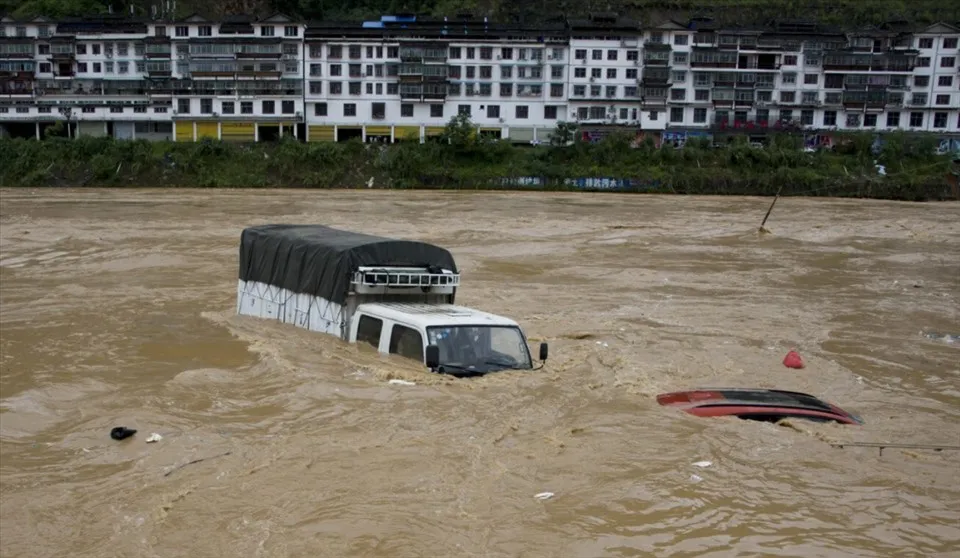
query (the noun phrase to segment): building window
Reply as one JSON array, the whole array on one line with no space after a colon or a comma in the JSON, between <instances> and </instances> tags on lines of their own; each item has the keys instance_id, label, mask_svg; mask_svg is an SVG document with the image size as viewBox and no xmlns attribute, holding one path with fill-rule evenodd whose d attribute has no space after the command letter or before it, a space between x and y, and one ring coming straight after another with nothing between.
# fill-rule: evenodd
<instances>
[{"instance_id":1,"label":"building window","mask_svg":"<svg viewBox=\"0 0 960 558\"><path fill-rule=\"evenodd\" d=\"M177 110L179 114L190 114L190 104L191 104L189 99L177 99Z\"/></svg>"},{"instance_id":2,"label":"building window","mask_svg":"<svg viewBox=\"0 0 960 558\"><path fill-rule=\"evenodd\" d=\"M468 116L468 118L471 114L471 106L469 105L458 105L458 115Z\"/></svg>"},{"instance_id":3,"label":"building window","mask_svg":"<svg viewBox=\"0 0 960 558\"><path fill-rule=\"evenodd\" d=\"M927 87L929 84L929 76L914 76L914 87Z\"/></svg>"},{"instance_id":4,"label":"building window","mask_svg":"<svg viewBox=\"0 0 960 558\"><path fill-rule=\"evenodd\" d=\"M586 60L587 56L587 51L584 49L576 49L575 52L574 58L577 60Z\"/></svg>"},{"instance_id":5,"label":"building window","mask_svg":"<svg viewBox=\"0 0 960 558\"><path fill-rule=\"evenodd\" d=\"M252 115L254 111L254 106L252 101L241 101L241 114L248 115Z\"/></svg>"},{"instance_id":6,"label":"building window","mask_svg":"<svg viewBox=\"0 0 960 558\"><path fill-rule=\"evenodd\" d=\"M189 37L189 28L186 26L175 26L175 37Z\"/></svg>"},{"instance_id":7,"label":"building window","mask_svg":"<svg viewBox=\"0 0 960 558\"><path fill-rule=\"evenodd\" d=\"M372 118L376 120L380 120L385 119L386 114L385 103L381 102L373 102L371 109L371 114Z\"/></svg>"},{"instance_id":8,"label":"building window","mask_svg":"<svg viewBox=\"0 0 960 558\"><path fill-rule=\"evenodd\" d=\"M947 125L948 113L944 112L935 112L934 115L934 119L933 128L946 128Z\"/></svg>"},{"instance_id":9,"label":"building window","mask_svg":"<svg viewBox=\"0 0 960 558\"><path fill-rule=\"evenodd\" d=\"M936 97L935 105L950 105L950 94L938 94Z\"/></svg>"},{"instance_id":10,"label":"building window","mask_svg":"<svg viewBox=\"0 0 960 558\"><path fill-rule=\"evenodd\" d=\"M783 65L786 66L796 66L797 64L797 56L795 55L786 55L783 59Z\"/></svg>"},{"instance_id":11,"label":"building window","mask_svg":"<svg viewBox=\"0 0 960 558\"><path fill-rule=\"evenodd\" d=\"M198 29L198 35L202 37L208 37L212 36L212 27L210 26L200 26Z\"/></svg>"},{"instance_id":12,"label":"building window","mask_svg":"<svg viewBox=\"0 0 960 558\"><path fill-rule=\"evenodd\" d=\"M235 113L235 103L232 101L223 101L221 104L221 113L225 115L231 115Z\"/></svg>"},{"instance_id":13,"label":"building window","mask_svg":"<svg viewBox=\"0 0 960 558\"><path fill-rule=\"evenodd\" d=\"M877 114L870 113L864 115L864 127L876 127L877 123Z\"/></svg>"},{"instance_id":14,"label":"building window","mask_svg":"<svg viewBox=\"0 0 960 558\"><path fill-rule=\"evenodd\" d=\"M297 26L289 25L284 27L284 37L299 37L299 30Z\"/></svg>"},{"instance_id":15,"label":"building window","mask_svg":"<svg viewBox=\"0 0 960 558\"><path fill-rule=\"evenodd\" d=\"M943 56L941 60L940 66L944 68L951 68L955 66L955 57L951 56Z\"/></svg>"},{"instance_id":16,"label":"building window","mask_svg":"<svg viewBox=\"0 0 960 558\"><path fill-rule=\"evenodd\" d=\"M899 127L900 123L900 112L891 112L887 114L886 123L886 127Z\"/></svg>"},{"instance_id":17,"label":"building window","mask_svg":"<svg viewBox=\"0 0 960 558\"><path fill-rule=\"evenodd\" d=\"M91 54L97 56L101 54L101 45L99 44L94 44L92 45L91 46Z\"/></svg>"},{"instance_id":18,"label":"building window","mask_svg":"<svg viewBox=\"0 0 960 558\"><path fill-rule=\"evenodd\" d=\"M930 67L931 63L931 58L929 57L919 57L917 58L916 67L924 68L929 67Z\"/></svg>"},{"instance_id":19,"label":"building window","mask_svg":"<svg viewBox=\"0 0 960 558\"><path fill-rule=\"evenodd\" d=\"M860 113L851 113L853 114L848 113L846 116L846 128L856 128L860 127Z\"/></svg>"},{"instance_id":20,"label":"building window","mask_svg":"<svg viewBox=\"0 0 960 558\"><path fill-rule=\"evenodd\" d=\"M405 103L401 105L401 117L412 118L414 115L414 104Z\"/></svg>"},{"instance_id":21,"label":"building window","mask_svg":"<svg viewBox=\"0 0 960 558\"><path fill-rule=\"evenodd\" d=\"M920 38L918 41L918 49L928 49L933 48L933 38Z\"/></svg>"},{"instance_id":22,"label":"building window","mask_svg":"<svg viewBox=\"0 0 960 558\"><path fill-rule=\"evenodd\" d=\"M310 81L309 84L309 91L311 95L318 95L322 94L323 88L323 82L317 81Z\"/></svg>"},{"instance_id":23,"label":"building window","mask_svg":"<svg viewBox=\"0 0 960 558\"><path fill-rule=\"evenodd\" d=\"M955 37L943 38L943 49L956 49L958 45L958 38Z\"/></svg>"},{"instance_id":24,"label":"building window","mask_svg":"<svg viewBox=\"0 0 960 558\"><path fill-rule=\"evenodd\" d=\"M270 115L275 114L275 101L270 100L262 101L262 114L266 115Z\"/></svg>"},{"instance_id":25,"label":"building window","mask_svg":"<svg viewBox=\"0 0 960 558\"><path fill-rule=\"evenodd\" d=\"M97 62L96 62L92 64L93 72L94 73L102 73L102 68L101 63Z\"/></svg>"},{"instance_id":26,"label":"building window","mask_svg":"<svg viewBox=\"0 0 960 558\"><path fill-rule=\"evenodd\" d=\"M550 84L550 97L563 97L564 93L564 84Z\"/></svg>"},{"instance_id":27,"label":"building window","mask_svg":"<svg viewBox=\"0 0 960 558\"><path fill-rule=\"evenodd\" d=\"M355 117L357 113L356 112L356 103L347 103L343 105L343 115L346 117Z\"/></svg>"},{"instance_id":28,"label":"building window","mask_svg":"<svg viewBox=\"0 0 960 558\"><path fill-rule=\"evenodd\" d=\"M684 109L681 107L672 107L670 110L670 123L682 123L684 119Z\"/></svg>"},{"instance_id":29,"label":"building window","mask_svg":"<svg viewBox=\"0 0 960 558\"><path fill-rule=\"evenodd\" d=\"M314 112L315 116L326 117L328 113L327 104L328 103L323 102L314 104Z\"/></svg>"},{"instance_id":30,"label":"building window","mask_svg":"<svg viewBox=\"0 0 960 558\"><path fill-rule=\"evenodd\" d=\"M556 120L558 115L558 107L554 105L548 105L544 107L544 120Z\"/></svg>"},{"instance_id":31,"label":"building window","mask_svg":"<svg viewBox=\"0 0 960 558\"><path fill-rule=\"evenodd\" d=\"M607 51L607 60L610 61L616 61L618 58L618 51L614 49L611 49Z\"/></svg>"},{"instance_id":32,"label":"building window","mask_svg":"<svg viewBox=\"0 0 960 558\"><path fill-rule=\"evenodd\" d=\"M200 114L212 114L213 110L213 98L201 98L200 101Z\"/></svg>"},{"instance_id":33,"label":"building window","mask_svg":"<svg viewBox=\"0 0 960 558\"><path fill-rule=\"evenodd\" d=\"M938 86L943 87L951 87L953 82L953 76L940 76L938 79Z\"/></svg>"},{"instance_id":34,"label":"building window","mask_svg":"<svg viewBox=\"0 0 960 558\"><path fill-rule=\"evenodd\" d=\"M923 127L924 113L920 112L911 112L910 117L910 127Z\"/></svg>"},{"instance_id":35,"label":"building window","mask_svg":"<svg viewBox=\"0 0 960 558\"><path fill-rule=\"evenodd\" d=\"M430 107L430 116L433 118L443 118L444 114L444 105L440 104L431 104Z\"/></svg>"},{"instance_id":36,"label":"building window","mask_svg":"<svg viewBox=\"0 0 960 558\"><path fill-rule=\"evenodd\" d=\"M817 85L819 81L819 74L804 74L804 85Z\"/></svg>"},{"instance_id":37,"label":"building window","mask_svg":"<svg viewBox=\"0 0 960 558\"><path fill-rule=\"evenodd\" d=\"M261 26L260 31L262 32L259 34L263 37L270 37L274 36L274 27L272 26Z\"/></svg>"},{"instance_id":38,"label":"building window","mask_svg":"<svg viewBox=\"0 0 960 558\"><path fill-rule=\"evenodd\" d=\"M615 68L608 68L606 72L606 78L609 79L617 79L617 69Z\"/></svg>"},{"instance_id":39,"label":"building window","mask_svg":"<svg viewBox=\"0 0 960 558\"><path fill-rule=\"evenodd\" d=\"M281 110L283 114L295 114L295 102L292 100L282 100L281 103Z\"/></svg>"},{"instance_id":40,"label":"building window","mask_svg":"<svg viewBox=\"0 0 960 558\"><path fill-rule=\"evenodd\" d=\"M688 44L689 36L685 34L676 34L674 37L674 46L684 46Z\"/></svg>"},{"instance_id":41,"label":"building window","mask_svg":"<svg viewBox=\"0 0 960 558\"><path fill-rule=\"evenodd\" d=\"M837 111L829 110L824 112L823 117L823 125L826 127L832 127L836 126L837 115Z\"/></svg>"},{"instance_id":42,"label":"building window","mask_svg":"<svg viewBox=\"0 0 960 558\"><path fill-rule=\"evenodd\" d=\"M113 106L111 107L110 108L110 112L113 113L123 113L123 107Z\"/></svg>"},{"instance_id":43,"label":"building window","mask_svg":"<svg viewBox=\"0 0 960 558\"><path fill-rule=\"evenodd\" d=\"M603 59L603 54L602 50L598 49L594 49L593 51L592 49L591 56L592 60L598 61Z\"/></svg>"},{"instance_id":44,"label":"building window","mask_svg":"<svg viewBox=\"0 0 960 558\"><path fill-rule=\"evenodd\" d=\"M487 118L494 119L498 119L500 116L500 107L497 105L487 105L486 109L487 113Z\"/></svg>"}]
</instances>

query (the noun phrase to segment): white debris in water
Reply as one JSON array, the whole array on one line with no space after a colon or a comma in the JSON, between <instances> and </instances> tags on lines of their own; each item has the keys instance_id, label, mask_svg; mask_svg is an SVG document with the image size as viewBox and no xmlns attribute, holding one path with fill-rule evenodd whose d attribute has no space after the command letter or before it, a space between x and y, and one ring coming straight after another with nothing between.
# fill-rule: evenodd
<instances>
[{"instance_id":1,"label":"white debris in water","mask_svg":"<svg viewBox=\"0 0 960 558\"><path fill-rule=\"evenodd\" d=\"M162 440L162 436L157 433L153 433L146 439L146 443L153 443Z\"/></svg>"},{"instance_id":2,"label":"white debris in water","mask_svg":"<svg viewBox=\"0 0 960 558\"><path fill-rule=\"evenodd\" d=\"M693 466L704 468L710 467L713 463L710 461L699 461L694 463L693 462Z\"/></svg>"},{"instance_id":3,"label":"white debris in water","mask_svg":"<svg viewBox=\"0 0 960 558\"><path fill-rule=\"evenodd\" d=\"M547 500L553 497L555 493L549 492L543 492L535 495L534 497L539 500Z\"/></svg>"},{"instance_id":4,"label":"white debris in water","mask_svg":"<svg viewBox=\"0 0 960 558\"><path fill-rule=\"evenodd\" d=\"M703 479L699 476L695 474L691 475L690 480L691 482L696 483L701 482Z\"/></svg>"},{"instance_id":5,"label":"white debris in water","mask_svg":"<svg viewBox=\"0 0 960 558\"><path fill-rule=\"evenodd\" d=\"M597 341L596 344L601 346L603 347L607 347L609 346L608 343L599 341Z\"/></svg>"},{"instance_id":6,"label":"white debris in water","mask_svg":"<svg viewBox=\"0 0 960 558\"><path fill-rule=\"evenodd\" d=\"M415 382L408 381L399 379L390 379L387 383L394 385L415 386Z\"/></svg>"}]
</instances>

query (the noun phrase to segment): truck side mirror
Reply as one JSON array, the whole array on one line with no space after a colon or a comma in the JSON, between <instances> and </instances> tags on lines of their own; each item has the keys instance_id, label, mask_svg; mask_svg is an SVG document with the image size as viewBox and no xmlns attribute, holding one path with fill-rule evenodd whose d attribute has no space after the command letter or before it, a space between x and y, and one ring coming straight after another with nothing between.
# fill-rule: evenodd
<instances>
[{"instance_id":1,"label":"truck side mirror","mask_svg":"<svg viewBox=\"0 0 960 558\"><path fill-rule=\"evenodd\" d=\"M541 342L539 350L539 361L546 361L548 357L548 344L545 342Z\"/></svg>"},{"instance_id":2,"label":"truck side mirror","mask_svg":"<svg viewBox=\"0 0 960 558\"><path fill-rule=\"evenodd\" d=\"M425 351L425 363L427 367L431 370L435 370L439 365L440 356L439 349L438 345L427 345Z\"/></svg>"}]
</instances>

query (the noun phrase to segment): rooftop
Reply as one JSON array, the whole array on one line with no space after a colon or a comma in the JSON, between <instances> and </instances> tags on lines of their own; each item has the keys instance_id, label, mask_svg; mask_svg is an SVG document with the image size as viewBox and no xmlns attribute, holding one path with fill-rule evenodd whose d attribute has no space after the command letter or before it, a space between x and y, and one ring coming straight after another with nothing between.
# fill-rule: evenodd
<instances>
[{"instance_id":1,"label":"rooftop","mask_svg":"<svg viewBox=\"0 0 960 558\"><path fill-rule=\"evenodd\" d=\"M413 326L421 327L467 325L482 326L497 326L518 327L517 322L508 318L492 314L479 310L451 304L401 303L386 302L360 304L356 310Z\"/></svg>"}]
</instances>

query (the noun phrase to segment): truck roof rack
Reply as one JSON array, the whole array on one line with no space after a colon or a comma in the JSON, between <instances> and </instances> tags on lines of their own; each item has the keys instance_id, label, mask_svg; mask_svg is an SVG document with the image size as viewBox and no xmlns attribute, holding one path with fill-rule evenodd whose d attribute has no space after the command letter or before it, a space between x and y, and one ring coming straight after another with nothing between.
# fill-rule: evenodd
<instances>
[{"instance_id":1,"label":"truck roof rack","mask_svg":"<svg viewBox=\"0 0 960 558\"><path fill-rule=\"evenodd\" d=\"M351 279L351 286L353 291L358 294L369 294L398 293L397 288L402 292L412 288L427 289L437 294L453 292L460 282L460 275L445 269L433 268L395 267L359 267Z\"/></svg>"}]
</instances>

